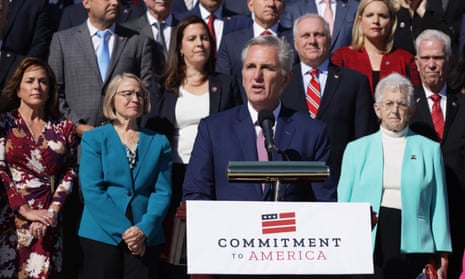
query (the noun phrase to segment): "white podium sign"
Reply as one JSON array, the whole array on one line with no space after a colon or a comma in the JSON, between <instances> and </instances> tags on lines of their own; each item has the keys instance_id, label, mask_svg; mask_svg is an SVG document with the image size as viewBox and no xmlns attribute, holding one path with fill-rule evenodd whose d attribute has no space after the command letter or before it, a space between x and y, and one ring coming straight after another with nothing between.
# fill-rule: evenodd
<instances>
[{"instance_id":1,"label":"white podium sign","mask_svg":"<svg viewBox=\"0 0 465 279\"><path fill-rule=\"evenodd\" d=\"M189 274L302 274L310 275L339 274L373 274L370 206L366 203L321 203L299 202L249 202L215 201L187 201L187 266Z\"/></svg>"}]
</instances>

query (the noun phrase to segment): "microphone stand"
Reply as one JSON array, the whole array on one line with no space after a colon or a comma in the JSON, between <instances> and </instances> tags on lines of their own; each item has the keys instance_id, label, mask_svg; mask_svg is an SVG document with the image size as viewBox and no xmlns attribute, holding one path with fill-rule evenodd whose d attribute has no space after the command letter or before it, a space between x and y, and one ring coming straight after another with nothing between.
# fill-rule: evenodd
<instances>
[{"instance_id":1,"label":"microphone stand","mask_svg":"<svg viewBox=\"0 0 465 279\"><path fill-rule=\"evenodd\" d=\"M272 143L267 146L266 146L268 158L268 161L272 161L272 153L274 152L283 156L283 157L286 161L290 161L290 159L286 153L282 151L273 144ZM277 202L279 201L279 192L281 183L280 182L279 178L277 178L272 187L274 190L274 201Z\"/></svg>"}]
</instances>

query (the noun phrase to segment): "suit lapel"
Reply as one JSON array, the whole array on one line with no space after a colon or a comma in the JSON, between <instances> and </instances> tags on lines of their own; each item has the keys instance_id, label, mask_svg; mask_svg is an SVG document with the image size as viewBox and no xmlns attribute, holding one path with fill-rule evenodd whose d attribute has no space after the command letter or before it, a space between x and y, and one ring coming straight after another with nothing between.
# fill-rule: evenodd
<instances>
[{"instance_id":1,"label":"suit lapel","mask_svg":"<svg viewBox=\"0 0 465 279\"><path fill-rule=\"evenodd\" d=\"M416 113L418 117L421 121L426 122L429 127L433 127L434 126L432 120L431 114L430 112L428 103L422 86L419 86L420 90L418 90L415 94L416 109Z\"/></svg>"},{"instance_id":2,"label":"suit lapel","mask_svg":"<svg viewBox=\"0 0 465 279\"><path fill-rule=\"evenodd\" d=\"M447 94L446 116L443 135L442 142L444 142L447 136L451 126L455 119L458 109L457 98L456 94ZM451 92L451 90L447 89L447 92Z\"/></svg>"},{"instance_id":3,"label":"suit lapel","mask_svg":"<svg viewBox=\"0 0 465 279\"><path fill-rule=\"evenodd\" d=\"M337 40L338 35L341 30L344 23L344 19L346 18L347 8L347 2L345 1L337 1L337 4L335 16L334 23L333 33L331 37L331 49L333 48Z\"/></svg>"},{"instance_id":4,"label":"suit lapel","mask_svg":"<svg viewBox=\"0 0 465 279\"><path fill-rule=\"evenodd\" d=\"M9 71L12 66L13 62L13 56L5 51L3 51L1 52L0 63L1 64L0 71L0 85L3 85L7 78Z\"/></svg>"},{"instance_id":5,"label":"suit lapel","mask_svg":"<svg viewBox=\"0 0 465 279\"><path fill-rule=\"evenodd\" d=\"M144 35L153 40L155 40L154 36L153 35L152 27L149 23L148 18L147 20L147 15L143 15L145 16L140 17L138 21L138 25L140 29L140 33L143 35Z\"/></svg>"},{"instance_id":6,"label":"suit lapel","mask_svg":"<svg viewBox=\"0 0 465 279\"><path fill-rule=\"evenodd\" d=\"M220 80L216 77L218 76L209 76L209 93L210 106L209 110L210 114L220 111L220 106L221 87Z\"/></svg>"},{"instance_id":7,"label":"suit lapel","mask_svg":"<svg viewBox=\"0 0 465 279\"><path fill-rule=\"evenodd\" d=\"M117 24L116 29L114 41L113 52L110 59L110 63L105 80L105 82L108 82L108 77L112 76L112 75L124 49L125 49L128 39L128 37L122 34L120 33L122 33L119 26Z\"/></svg>"},{"instance_id":8,"label":"suit lapel","mask_svg":"<svg viewBox=\"0 0 465 279\"><path fill-rule=\"evenodd\" d=\"M137 177L140 170L142 166L143 168L143 163L141 162L144 162L146 157L149 153L149 149L151 145L152 139L154 138L147 135L143 129L139 133L139 141L137 149L138 162L133 170L133 174L134 180L135 182Z\"/></svg>"},{"instance_id":9,"label":"suit lapel","mask_svg":"<svg viewBox=\"0 0 465 279\"><path fill-rule=\"evenodd\" d=\"M332 65L329 65L328 70L328 75L325 88L324 89L323 94L317 116L318 116L319 119L321 115L324 114L325 110L329 109L330 107L331 100L334 96L336 94L339 83L341 79L342 78L341 73L338 69Z\"/></svg>"},{"instance_id":10,"label":"suit lapel","mask_svg":"<svg viewBox=\"0 0 465 279\"><path fill-rule=\"evenodd\" d=\"M292 138L295 132L295 128L292 124L293 120L292 118L293 112L288 109L282 106L276 125L275 130L275 134L274 138L275 144L279 149L283 151L287 150L290 144ZM283 160L282 156L278 154L273 154L273 160Z\"/></svg>"},{"instance_id":11,"label":"suit lapel","mask_svg":"<svg viewBox=\"0 0 465 279\"><path fill-rule=\"evenodd\" d=\"M5 26L3 32L5 38L15 22L17 15L22 7L25 3L26 0L14 0L16 1L12 1L9 6L10 10L8 17L8 20ZM22 19L20 20L24 20L26 19Z\"/></svg>"},{"instance_id":12,"label":"suit lapel","mask_svg":"<svg viewBox=\"0 0 465 279\"><path fill-rule=\"evenodd\" d=\"M81 50L85 53L84 54L82 59L88 59L89 64L93 66L92 68L97 76L100 76L99 68L97 62L97 60L89 30L87 27L86 21L85 23L81 24L77 31L76 36L80 46L82 46ZM103 83L99 77L97 80L101 86Z\"/></svg>"},{"instance_id":13,"label":"suit lapel","mask_svg":"<svg viewBox=\"0 0 465 279\"><path fill-rule=\"evenodd\" d=\"M241 144L237 145L241 148L242 155L241 157L243 161L257 161L258 159L257 151L256 146L256 138L254 125L250 117L248 109L246 104L241 106L238 110L236 121L233 123L234 134L237 138L237 142ZM268 190L262 191L261 184L255 183L255 189L258 195L264 197L267 191Z\"/></svg>"}]
</instances>

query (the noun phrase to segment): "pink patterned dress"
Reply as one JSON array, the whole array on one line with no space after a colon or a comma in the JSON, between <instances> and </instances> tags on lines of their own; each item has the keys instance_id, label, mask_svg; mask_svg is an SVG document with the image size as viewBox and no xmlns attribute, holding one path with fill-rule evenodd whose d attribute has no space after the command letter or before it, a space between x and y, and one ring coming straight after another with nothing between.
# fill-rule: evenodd
<instances>
[{"instance_id":1,"label":"pink patterned dress","mask_svg":"<svg viewBox=\"0 0 465 279\"><path fill-rule=\"evenodd\" d=\"M48 120L36 142L26 123L17 111L0 115L0 176L5 188L1 191L8 196L6 205L1 198L0 221L1 230L0 257L0 278L56 278L62 267L62 229L61 210L67 196L70 192L76 175L77 151L78 139L74 124L70 121L62 119L58 120ZM29 227L31 223L22 217L16 210L26 202L32 209L48 209L51 204L60 208L58 215L58 224L55 228L49 227L44 237L36 240L29 232ZM11 214L14 214L13 233L9 234L2 229L12 223Z\"/></svg>"}]
</instances>

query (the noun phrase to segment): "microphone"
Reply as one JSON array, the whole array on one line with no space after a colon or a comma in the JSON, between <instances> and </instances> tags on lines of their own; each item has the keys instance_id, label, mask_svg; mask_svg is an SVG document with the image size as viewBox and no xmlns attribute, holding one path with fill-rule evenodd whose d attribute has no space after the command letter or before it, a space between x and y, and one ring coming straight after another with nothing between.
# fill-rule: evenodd
<instances>
[{"instance_id":1,"label":"microphone","mask_svg":"<svg viewBox=\"0 0 465 279\"><path fill-rule=\"evenodd\" d=\"M265 139L265 146L268 152L270 153L276 150L276 148L274 145L273 135L273 131L272 129L274 125L275 121L275 118L273 112L268 110L261 110L258 114L258 122L263 131L263 132Z\"/></svg>"},{"instance_id":2,"label":"microphone","mask_svg":"<svg viewBox=\"0 0 465 279\"><path fill-rule=\"evenodd\" d=\"M271 159L271 152L275 152L283 156L286 161L290 161L290 159L286 153L282 151L274 145L273 133L273 129L272 129L275 123L275 118L273 112L269 110L261 110L258 114L258 122L259 124L262 129L265 139L265 146L267 150L270 161Z\"/></svg>"}]
</instances>

